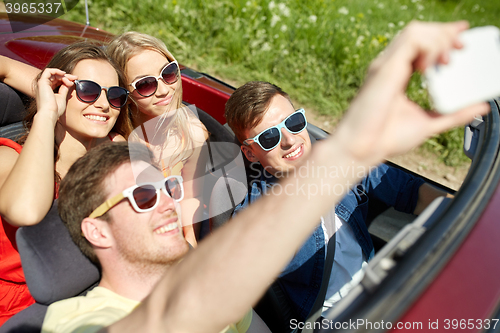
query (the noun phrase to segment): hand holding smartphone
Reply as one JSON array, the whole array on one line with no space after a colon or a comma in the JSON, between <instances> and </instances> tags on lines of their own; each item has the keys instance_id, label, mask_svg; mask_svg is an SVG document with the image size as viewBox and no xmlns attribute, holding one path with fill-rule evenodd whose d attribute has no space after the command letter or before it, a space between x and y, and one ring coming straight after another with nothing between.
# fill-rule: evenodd
<instances>
[{"instance_id":1,"label":"hand holding smartphone","mask_svg":"<svg viewBox=\"0 0 500 333\"><path fill-rule=\"evenodd\" d=\"M436 111L445 114L454 112L470 105L500 96L500 30L493 26L486 26L467 30L461 33L460 38L464 48L451 51L449 63L445 65L440 64L427 68L424 74L427 82L428 90Z\"/></svg>"}]
</instances>

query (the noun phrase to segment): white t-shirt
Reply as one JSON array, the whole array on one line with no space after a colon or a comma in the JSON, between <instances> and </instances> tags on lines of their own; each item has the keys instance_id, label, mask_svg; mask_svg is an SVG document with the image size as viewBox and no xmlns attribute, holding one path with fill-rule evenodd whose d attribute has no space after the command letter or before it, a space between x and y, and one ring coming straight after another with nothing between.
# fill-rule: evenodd
<instances>
[{"instance_id":1,"label":"white t-shirt","mask_svg":"<svg viewBox=\"0 0 500 333\"><path fill-rule=\"evenodd\" d=\"M138 306L139 302L121 296L106 288L98 286L89 292L84 296L75 297L56 302L50 305L46 314L43 324L42 333L93 333L116 322L126 316ZM252 310L250 310L243 319L236 323L228 326L219 333L242 333L247 332L252 320Z\"/></svg>"}]
</instances>

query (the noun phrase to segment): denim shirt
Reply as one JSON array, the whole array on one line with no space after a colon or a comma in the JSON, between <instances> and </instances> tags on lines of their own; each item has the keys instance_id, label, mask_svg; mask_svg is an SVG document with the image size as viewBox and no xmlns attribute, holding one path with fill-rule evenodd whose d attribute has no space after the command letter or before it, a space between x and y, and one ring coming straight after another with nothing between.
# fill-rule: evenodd
<instances>
[{"instance_id":1,"label":"denim shirt","mask_svg":"<svg viewBox=\"0 0 500 333\"><path fill-rule=\"evenodd\" d=\"M374 254L374 247L366 225L370 201L378 201L378 205L393 207L397 210L407 213L413 213L418 199L418 190L425 181L394 168L383 164L375 168L340 201L335 207L335 213L351 227L366 259L370 260ZM321 286L326 252L323 228L319 225L279 276L278 281L292 303L299 320L306 319L315 301ZM260 167L260 171L255 179L250 182L249 190L244 201L237 206L233 214L236 214L270 190L273 185L277 183L278 179Z\"/></svg>"}]
</instances>

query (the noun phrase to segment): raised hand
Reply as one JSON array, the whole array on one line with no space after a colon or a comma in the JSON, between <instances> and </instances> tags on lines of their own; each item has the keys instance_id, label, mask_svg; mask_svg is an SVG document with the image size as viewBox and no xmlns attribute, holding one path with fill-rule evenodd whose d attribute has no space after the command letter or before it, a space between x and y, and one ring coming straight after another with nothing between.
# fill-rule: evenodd
<instances>
[{"instance_id":1,"label":"raised hand","mask_svg":"<svg viewBox=\"0 0 500 333\"><path fill-rule=\"evenodd\" d=\"M418 105L407 98L405 93L408 82L413 72L417 70L423 71L428 66L438 63L447 63L449 50L462 47L458 38L460 32L468 28L468 22L461 21L452 23L432 23L412 22L403 31L377 59L371 65L364 85L351 105L350 109L339 128L341 135L349 146L353 155L357 158L364 159L369 158L375 163L389 156L402 153L414 147L432 135L453 127L464 124L471 120L475 115L488 113L489 109L488 103L481 103L467 108L453 114L441 115L421 109Z\"/></svg>"},{"instance_id":2,"label":"raised hand","mask_svg":"<svg viewBox=\"0 0 500 333\"><path fill-rule=\"evenodd\" d=\"M55 123L60 116L65 112L69 89L74 85L74 81L77 77L60 70L52 68L47 68L42 73L37 83L36 97L38 112L38 114L43 114L46 116L52 117ZM57 92L53 91L58 88Z\"/></svg>"}]
</instances>

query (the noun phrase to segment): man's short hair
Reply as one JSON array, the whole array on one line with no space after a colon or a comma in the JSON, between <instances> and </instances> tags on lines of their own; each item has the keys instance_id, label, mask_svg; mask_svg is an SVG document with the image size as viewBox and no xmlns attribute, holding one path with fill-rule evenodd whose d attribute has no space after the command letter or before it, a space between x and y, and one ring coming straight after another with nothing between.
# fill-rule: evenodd
<instances>
[{"instance_id":1,"label":"man's short hair","mask_svg":"<svg viewBox=\"0 0 500 333\"><path fill-rule=\"evenodd\" d=\"M241 143L248 138L244 137L244 132L256 126L261 122L264 115L268 108L272 98L278 94L288 99L292 103L288 95L279 87L268 82L256 81L251 81L236 89L231 96L226 104L225 111L225 117L228 124L235 134L237 138Z\"/></svg>"},{"instance_id":2,"label":"man's short hair","mask_svg":"<svg viewBox=\"0 0 500 333\"><path fill-rule=\"evenodd\" d=\"M108 194L105 188L105 180L109 176L122 165L131 162L130 156L133 156L133 161L144 161L151 164L153 159L152 152L144 145L139 143L117 142L118 143L109 142L98 146L92 149L74 163L62 181L60 185L58 204L59 213L63 221L66 225L74 242L80 249L91 261L99 266L99 262L90 242L83 235L81 229L81 224L84 218L88 217L97 207L104 203ZM109 215L106 213L98 218L109 222Z\"/></svg>"}]
</instances>

